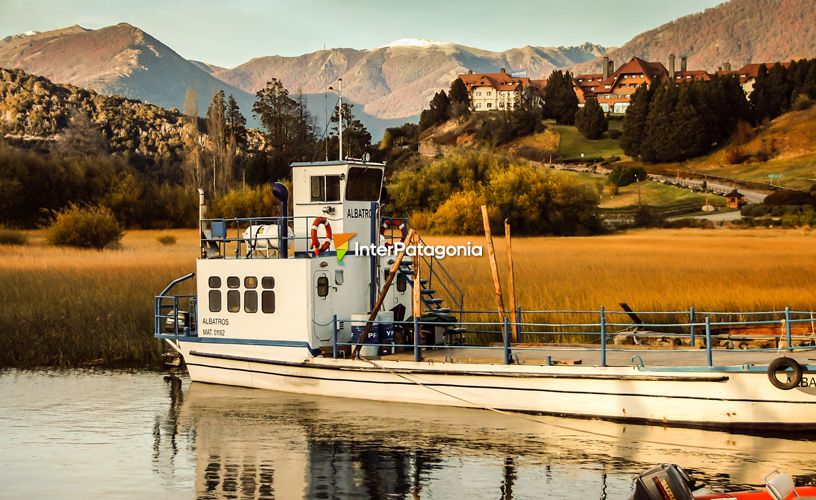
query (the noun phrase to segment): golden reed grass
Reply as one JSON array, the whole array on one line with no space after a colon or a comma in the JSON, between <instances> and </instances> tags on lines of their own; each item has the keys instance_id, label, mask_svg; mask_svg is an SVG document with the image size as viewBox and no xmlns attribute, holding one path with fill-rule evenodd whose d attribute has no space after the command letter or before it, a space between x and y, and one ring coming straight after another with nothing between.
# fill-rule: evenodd
<instances>
[{"instance_id":1,"label":"golden reed grass","mask_svg":"<svg viewBox=\"0 0 816 500\"><path fill-rule=\"evenodd\" d=\"M616 311L618 302L626 302L637 310L686 310L693 305L699 310L744 311L794 309L811 310L816 304L816 234L803 230L683 230L638 231L610 236L579 238L517 238L513 240L517 302L525 309L597 309L602 305ZM172 279L194 270L198 242L194 230L173 231L179 242L172 246L162 245L156 238L168 231L128 231L120 249L100 251L56 248L45 245L37 232L30 233L28 246L0 245L0 366L81 365L91 363L134 366L157 365L163 348L152 336L153 297ZM493 285L486 257L445 258L443 264L459 281L465 293L465 308L495 310ZM461 244L484 244L484 237L424 237L430 243ZM503 285L507 284L504 236L494 238Z\"/></svg>"}]
</instances>

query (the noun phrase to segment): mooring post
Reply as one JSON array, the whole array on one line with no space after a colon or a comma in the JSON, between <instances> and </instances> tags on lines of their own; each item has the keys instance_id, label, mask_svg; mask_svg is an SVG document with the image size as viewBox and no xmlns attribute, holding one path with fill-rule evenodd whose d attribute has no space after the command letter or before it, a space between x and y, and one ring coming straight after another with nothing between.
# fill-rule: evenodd
<instances>
[{"instance_id":1,"label":"mooring post","mask_svg":"<svg viewBox=\"0 0 816 500\"><path fill-rule=\"evenodd\" d=\"M792 339L792 330L790 321L791 321L790 311L790 307L785 307L785 324L787 344L787 349L789 352L793 352Z\"/></svg>"},{"instance_id":2,"label":"mooring post","mask_svg":"<svg viewBox=\"0 0 816 500\"><path fill-rule=\"evenodd\" d=\"M694 306L691 306L690 311L689 319L690 325L690 347L696 347L695 332L695 310Z\"/></svg>"},{"instance_id":3,"label":"mooring post","mask_svg":"<svg viewBox=\"0 0 816 500\"><path fill-rule=\"evenodd\" d=\"M705 322L706 345L707 361L709 367L713 367L713 354L712 349L711 326L710 317L706 317Z\"/></svg>"},{"instance_id":4,"label":"mooring post","mask_svg":"<svg viewBox=\"0 0 816 500\"><path fill-rule=\"evenodd\" d=\"M605 311L605 307L601 305L600 312L600 331L601 353L601 367L607 367L606 354L606 328Z\"/></svg>"},{"instance_id":5,"label":"mooring post","mask_svg":"<svg viewBox=\"0 0 816 500\"><path fill-rule=\"evenodd\" d=\"M415 314L413 319L414 323L414 349L415 361L417 362L421 361L421 356L419 342L420 335L419 318L417 314Z\"/></svg>"},{"instance_id":6,"label":"mooring post","mask_svg":"<svg viewBox=\"0 0 816 500\"><path fill-rule=\"evenodd\" d=\"M505 317L504 320L503 326L504 360L504 364L510 364L511 359L510 356L510 338L509 323L509 319Z\"/></svg>"},{"instance_id":7,"label":"mooring post","mask_svg":"<svg viewBox=\"0 0 816 500\"><path fill-rule=\"evenodd\" d=\"M333 358L337 358L337 339L338 333L337 320L337 316L335 313L332 320L332 330L333 354Z\"/></svg>"}]
</instances>

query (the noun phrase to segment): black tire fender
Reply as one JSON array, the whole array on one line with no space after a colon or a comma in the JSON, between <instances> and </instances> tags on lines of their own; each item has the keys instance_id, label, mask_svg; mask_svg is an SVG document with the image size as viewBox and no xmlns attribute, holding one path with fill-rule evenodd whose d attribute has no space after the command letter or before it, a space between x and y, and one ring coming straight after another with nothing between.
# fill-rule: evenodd
<instances>
[{"instance_id":1,"label":"black tire fender","mask_svg":"<svg viewBox=\"0 0 816 500\"><path fill-rule=\"evenodd\" d=\"M774 387L783 390L790 390L800 385L802 380L803 372L801 365L794 359L787 357L780 357L773 360L768 366L768 376L771 383ZM777 373L781 371L787 373L788 368L792 370L789 379L785 382L780 381L777 377Z\"/></svg>"}]
</instances>

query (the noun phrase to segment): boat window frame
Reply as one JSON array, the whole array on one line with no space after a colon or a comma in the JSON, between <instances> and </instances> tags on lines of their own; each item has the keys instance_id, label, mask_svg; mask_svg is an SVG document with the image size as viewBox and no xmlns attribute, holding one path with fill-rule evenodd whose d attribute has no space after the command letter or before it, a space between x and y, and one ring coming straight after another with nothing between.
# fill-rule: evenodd
<instances>
[{"instance_id":1,"label":"boat window frame","mask_svg":"<svg viewBox=\"0 0 816 500\"><path fill-rule=\"evenodd\" d=\"M222 295L221 290L217 289L210 289L208 296L208 307L209 311L214 313L221 312L222 308ZM213 300L216 296L217 300Z\"/></svg>"},{"instance_id":2,"label":"boat window frame","mask_svg":"<svg viewBox=\"0 0 816 500\"><path fill-rule=\"evenodd\" d=\"M261 309L264 314L274 314L275 312L276 299L274 290L267 290L262 290L261 297ZM271 297L271 307L266 307L268 306L267 297Z\"/></svg>"},{"instance_id":3,"label":"boat window frame","mask_svg":"<svg viewBox=\"0 0 816 500\"><path fill-rule=\"evenodd\" d=\"M324 275L317 277L316 288L318 297L324 298L328 296L329 294L330 285L328 277Z\"/></svg>"},{"instance_id":4,"label":"boat window frame","mask_svg":"<svg viewBox=\"0 0 816 500\"><path fill-rule=\"evenodd\" d=\"M241 308L241 295L239 290L234 289L230 289L227 293L227 311L231 313L235 313L240 312Z\"/></svg>"},{"instance_id":5,"label":"boat window frame","mask_svg":"<svg viewBox=\"0 0 816 500\"><path fill-rule=\"evenodd\" d=\"M244 312L249 313L256 313L258 310L258 295L257 290L252 289L250 290L245 290L243 299L244 305ZM252 304L252 306L249 305Z\"/></svg>"},{"instance_id":6,"label":"boat window frame","mask_svg":"<svg viewBox=\"0 0 816 500\"><path fill-rule=\"evenodd\" d=\"M380 168L357 166L353 166L348 169L348 173L346 177L345 188L345 201L372 202L379 201L382 193L382 186L384 175L384 170ZM358 176L361 176L369 172L373 173L379 176L376 192L373 197L369 196L364 196L361 194L370 194L356 191L358 185L362 182ZM373 186L367 186L366 189L373 188ZM371 193L375 193L372 189Z\"/></svg>"},{"instance_id":7,"label":"boat window frame","mask_svg":"<svg viewBox=\"0 0 816 500\"><path fill-rule=\"evenodd\" d=\"M239 277L235 276L228 276L227 279L227 287L230 289L236 289L240 288L241 281Z\"/></svg>"}]
</instances>

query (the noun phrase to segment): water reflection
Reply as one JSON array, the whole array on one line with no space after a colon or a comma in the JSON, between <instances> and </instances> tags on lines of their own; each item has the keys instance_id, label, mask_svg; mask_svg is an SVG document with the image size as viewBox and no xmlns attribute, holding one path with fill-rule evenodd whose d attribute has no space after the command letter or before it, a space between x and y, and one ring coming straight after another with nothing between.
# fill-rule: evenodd
<instances>
[{"instance_id":1,"label":"water reflection","mask_svg":"<svg viewBox=\"0 0 816 500\"><path fill-rule=\"evenodd\" d=\"M816 470L816 446L813 441L770 438L686 429L674 429L544 417L515 417L479 410L394 404L306 396L168 380L169 407L154 425L154 466L164 475L178 453L177 434L194 443L195 489L197 498L504 498L625 498L630 494L632 476L658 462L680 463L697 478L719 489L756 484L764 474L778 466L798 475Z\"/></svg>"}]
</instances>

